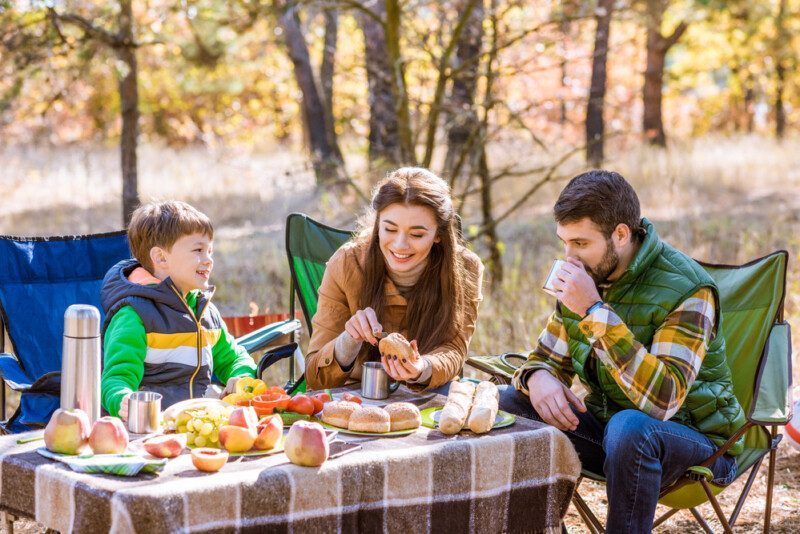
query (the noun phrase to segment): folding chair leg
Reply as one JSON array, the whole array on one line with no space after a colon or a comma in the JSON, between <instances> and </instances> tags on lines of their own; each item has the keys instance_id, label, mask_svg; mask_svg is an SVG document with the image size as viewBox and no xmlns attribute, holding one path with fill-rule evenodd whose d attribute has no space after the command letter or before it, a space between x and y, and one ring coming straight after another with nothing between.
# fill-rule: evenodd
<instances>
[{"instance_id":1,"label":"folding chair leg","mask_svg":"<svg viewBox=\"0 0 800 534\"><path fill-rule=\"evenodd\" d=\"M729 519L729 525L733 528L738 518L738 516L747 498L763 461L763 456L751 468L750 473L741 493L736 505Z\"/></svg>"},{"instance_id":2,"label":"folding chair leg","mask_svg":"<svg viewBox=\"0 0 800 534\"><path fill-rule=\"evenodd\" d=\"M696 508L691 508L690 511L697 521L707 534L714 534L713 530L712 530L708 524L697 510Z\"/></svg>"},{"instance_id":3,"label":"folding chair leg","mask_svg":"<svg viewBox=\"0 0 800 534\"><path fill-rule=\"evenodd\" d=\"M653 524L653 529L659 526L668 519L680 511L680 509L672 508L659 517Z\"/></svg>"},{"instance_id":4,"label":"folding chair leg","mask_svg":"<svg viewBox=\"0 0 800 534\"><path fill-rule=\"evenodd\" d=\"M726 534L732 534L732 530L718 502L712 492L710 487L705 479L701 479L700 482L703 488L706 493L709 500Z\"/></svg>"},{"instance_id":5,"label":"folding chair leg","mask_svg":"<svg viewBox=\"0 0 800 534\"><path fill-rule=\"evenodd\" d=\"M592 512L588 505L578 493L577 492L577 487L573 497L573 504L586 525L593 534L602 534L605 532L604 528L597 517Z\"/></svg>"},{"instance_id":6,"label":"folding chair leg","mask_svg":"<svg viewBox=\"0 0 800 534\"><path fill-rule=\"evenodd\" d=\"M771 512L774 476L776 461L776 453L778 441L777 436L777 426L773 425L771 428L771 446L768 471L767 493L766 506L763 531L766 534L770 531L771 523Z\"/></svg>"},{"instance_id":7,"label":"folding chair leg","mask_svg":"<svg viewBox=\"0 0 800 534\"><path fill-rule=\"evenodd\" d=\"M15 516L7 512L2 512L2 522L5 529L5 532L9 534L13 534L14 530L14 526Z\"/></svg>"}]
</instances>

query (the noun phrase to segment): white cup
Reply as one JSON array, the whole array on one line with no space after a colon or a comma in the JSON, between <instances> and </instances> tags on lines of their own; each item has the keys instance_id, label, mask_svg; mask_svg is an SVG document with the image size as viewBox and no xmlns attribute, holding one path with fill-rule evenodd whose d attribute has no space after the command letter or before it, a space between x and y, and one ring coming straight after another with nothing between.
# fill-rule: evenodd
<instances>
[{"instance_id":1,"label":"white cup","mask_svg":"<svg viewBox=\"0 0 800 534\"><path fill-rule=\"evenodd\" d=\"M546 280L542 288L542 290L551 295L557 298L556 290L553 284L557 278L556 274L560 269L566 262L563 260L555 259Z\"/></svg>"}]
</instances>

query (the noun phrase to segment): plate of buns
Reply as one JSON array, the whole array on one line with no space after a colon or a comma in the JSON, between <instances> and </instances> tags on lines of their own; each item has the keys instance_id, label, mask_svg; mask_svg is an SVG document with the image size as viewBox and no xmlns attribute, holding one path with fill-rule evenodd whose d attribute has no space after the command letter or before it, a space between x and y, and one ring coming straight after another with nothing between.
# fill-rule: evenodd
<instances>
[{"instance_id":1,"label":"plate of buns","mask_svg":"<svg viewBox=\"0 0 800 534\"><path fill-rule=\"evenodd\" d=\"M499 400L499 393L495 384L487 381L482 381L477 384L472 381L453 381L450 386L447 400L445 406L427 408L421 412L423 425L430 428L438 428L442 433L452 435L466 429L478 434L489 432L493 429L508 426L514 423L516 418L513 414L498 410Z\"/></svg>"},{"instance_id":2,"label":"plate of buns","mask_svg":"<svg viewBox=\"0 0 800 534\"><path fill-rule=\"evenodd\" d=\"M419 409L413 404L405 402L390 403L384 407L372 406L362 406L355 402L339 400L325 403L321 417L323 425L336 430L343 434L370 436L392 436L407 435L413 433L421 426L422 418Z\"/></svg>"}]
</instances>

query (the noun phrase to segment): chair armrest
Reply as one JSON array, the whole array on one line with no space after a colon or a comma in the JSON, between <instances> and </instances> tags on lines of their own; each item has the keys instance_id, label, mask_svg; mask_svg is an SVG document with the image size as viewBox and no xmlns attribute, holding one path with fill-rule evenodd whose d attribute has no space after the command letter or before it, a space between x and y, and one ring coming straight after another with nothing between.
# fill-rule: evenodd
<instances>
[{"instance_id":1,"label":"chair armrest","mask_svg":"<svg viewBox=\"0 0 800 534\"><path fill-rule=\"evenodd\" d=\"M12 354L6 353L0 353L0 376L10 388L16 391L25 391L31 388L33 382L23 370L20 365L18 360Z\"/></svg>"},{"instance_id":2,"label":"chair armrest","mask_svg":"<svg viewBox=\"0 0 800 534\"><path fill-rule=\"evenodd\" d=\"M290 319L272 323L241 337L236 340L238 344L242 346L249 352L256 351L263 348L276 339L284 335L287 335L300 330L301 326L300 320L295 319Z\"/></svg>"},{"instance_id":3,"label":"chair armrest","mask_svg":"<svg viewBox=\"0 0 800 534\"><path fill-rule=\"evenodd\" d=\"M773 325L765 346L758 371L751 408L748 419L755 423L765 425L784 425L790 420L792 408L790 391L792 374L791 367L792 352L791 343L791 330L788 322L778 322Z\"/></svg>"}]
</instances>

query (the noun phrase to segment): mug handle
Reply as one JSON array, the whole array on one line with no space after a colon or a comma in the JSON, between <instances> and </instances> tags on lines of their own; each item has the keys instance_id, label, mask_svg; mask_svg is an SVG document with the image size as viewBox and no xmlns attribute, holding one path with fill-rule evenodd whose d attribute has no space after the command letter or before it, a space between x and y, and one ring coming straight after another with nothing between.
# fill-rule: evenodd
<instances>
[{"instance_id":1,"label":"mug handle","mask_svg":"<svg viewBox=\"0 0 800 534\"><path fill-rule=\"evenodd\" d=\"M400 385L400 381L391 381L388 386L388 389L389 393L393 393L398 389Z\"/></svg>"}]
</instances>

